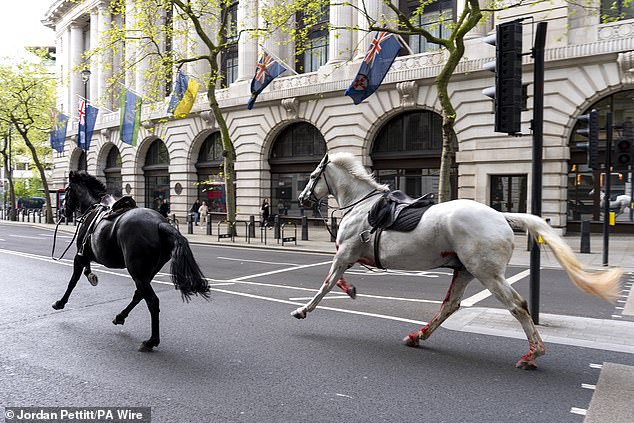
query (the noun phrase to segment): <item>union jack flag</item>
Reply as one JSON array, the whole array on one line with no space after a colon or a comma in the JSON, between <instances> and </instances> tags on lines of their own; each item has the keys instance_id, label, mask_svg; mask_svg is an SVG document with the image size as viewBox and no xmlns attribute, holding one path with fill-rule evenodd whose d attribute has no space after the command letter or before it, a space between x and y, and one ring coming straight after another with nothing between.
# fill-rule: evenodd
<instances>
[{"instance_id":1,"label":"union jack flag","mask_svg":"<svg viewBox=\"0 0 634 423\"><path fill-rule=\"evenodd\" d=\"M87 151L89 149L94 127L96 122L96 118L98 113L98 109L88 104L85 99L80 99L78 107L78 115L79 119L77 143L79 148Z\"/></svg>"},{"instance_id":2,"label":"union jack flag","mask_svg":"<svg viewBox=\"0 0 634 423\"><path fill-rule=\"evenodd\" d=\"M85 122L86 108L86 103L84 99L80 99L78 110L79 124L84 126Z\"/></svg>"},{"instance_id":3,"label":"union jack flag","mask_svg":"<svg viewBox=\"0 0 634 423\"><path fill-rule=\"evenodd\" d=\"M390 68L401 48L401 44L395 35L384 31L378 31L372 40L355 78L344 94L351 97L354 103L358 104L371 95L378 89Z\"/></svg>"},{"instance_id":4,"label":"union jack flag","mask_svg":"<svg viewBox=\"0 0 634 423\"><path fill-rule=\"evenodd\" d=\"M253 108L256 98L270 82L286 70L286 68L276 61L272 55L265 51L262 55L258 62L254 78L251 84L251 96L248 102L248 108L249 110Z\"/></svg>"}]
</instances>

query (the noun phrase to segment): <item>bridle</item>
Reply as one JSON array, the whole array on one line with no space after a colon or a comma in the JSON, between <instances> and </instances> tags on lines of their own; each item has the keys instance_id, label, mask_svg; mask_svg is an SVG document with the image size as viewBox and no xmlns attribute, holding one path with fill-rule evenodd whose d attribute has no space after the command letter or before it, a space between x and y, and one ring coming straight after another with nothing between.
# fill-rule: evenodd
<instances>
[{"instance_id":1,"label":"bridle","mask_svg":"<svg viewBox=\"0 0 634 423\"><path fill-rule=\"evenodd\" d=\"M315 188L322 175L327 188L328 194L332 194L330 187L326 178L325 171L327 166L330 162L328 159L327 153L322 160L319 166L317 175L312 181L312 185L308 194L308 198L304 201L310 205L317 204L321 201L315 194Z\"/></svg>"},{"instance_id":2,"label":"bridle","mask_svg":"<svg viewBox=\"0 0 634 423\"><path fill-rule=\"evenodd\" d=\"M58 229L61 222L67 220L66 214L66 208L69 203L70 198L68 194L70 190L70 183L64 190L65 195L64 196L63 204L64 208L64 213L57 223L55 228L52 247L51 258L56 261L61 260L72 245L75 240L84 220L88 214L92 211L94 207L88 208L78 219L79 224L76 227L73 237L66 248L60 256L59 258L55 258L55 248ZM71 201L70 204L74 206Z\"/></svg>"}]
</instances>

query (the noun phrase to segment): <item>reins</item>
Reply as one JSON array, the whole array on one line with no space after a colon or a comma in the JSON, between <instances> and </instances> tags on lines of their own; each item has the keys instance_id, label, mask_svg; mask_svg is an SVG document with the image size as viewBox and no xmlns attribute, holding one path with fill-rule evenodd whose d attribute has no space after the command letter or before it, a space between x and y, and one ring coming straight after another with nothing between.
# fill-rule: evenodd
<instances>
[{"instance_id":1,"label":"reins","mask_svg":"<svg viewBox=\"0 0 634 423\"><path fill-rule=\"evenodd\" d=\"M62 218L57 222L54 234L51 256L53 260L57 261L61 260L73 244L77 236L78 232L82 225L84 220L88 213L94 209L98 204L95 204L84 212L78 219L78 223L79 223L76 227L73 237L66 248L62 253L59 258L55 258L55 250L57 234L59 225L62 221ZM66 221L66 216L62 216L64 221Z\"/></svg>"}]
</instances>

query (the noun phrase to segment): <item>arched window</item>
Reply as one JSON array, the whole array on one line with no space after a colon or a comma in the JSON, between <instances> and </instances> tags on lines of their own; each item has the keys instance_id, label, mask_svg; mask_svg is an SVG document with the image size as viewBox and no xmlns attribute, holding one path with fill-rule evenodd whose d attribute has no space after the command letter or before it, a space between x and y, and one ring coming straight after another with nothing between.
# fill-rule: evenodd
<instances>
[{"instance_id":1,"label":"arched window","mask_svg":"<svg viewBox=\"0 0 634 423\"><path fill-rule=\"evenodd\" d=\"M294 124L284 129L276 139L272 147L269 159L271 170L271 215L278 214L285 214L298 216L306 214L305 210L298 205L297 198L308 182L310 174L319 163L326 151L326 143L320 132L311 124L303 122ZM319 211L315 209L310 212L309 217L319 217ZM321 212L325 213L325 207Z\"/></svg>"},{"instance_id":2,"label":"arched window","mask_svg":"<svg viewBox=\"0 0 634 423\"><path fill-rule=\"evenodd\" d=\"M107 156L104 172L106 180L107 191L117 197L122 197L122 183L121 168L122 164L120 152L116 146L112 146Z\"/></svg>"},{"instance_id":3,"label":"arched window","mask_svg":"<svg viewBox=\"0 0 634 423\"><path fill-rule=\"evenodd\" d=\"M87 156L85 151L84 150L80 150L80 154L78 158L77 166L77 170L82 171L87 171Z\"/></svg>"},{"instance_id":4,"label":"arched window","mask_svg":"<svg viewBox=\"0 0 634 423\"><path fill-rule=\"evenodd\" d=\"M569 143L570 153L568 180L568 222L572 222L572 230L576 230L581 220L599 221L602 217L600 203L600 192L604 190L605 182L605 172L601 170L593 170L588 167L586 146L588 139L577 133L578 129L587 128L587 123L577 122L573 129ZM599 117L599 149L598 160L600 169L605 169L606 135L606 112L612 112L613 118L613 150L624 134L622 128L634 124L634 90L627 90L605 97L589 107L583 114L588 114L590 110L597 109ZM614 168L610 173L611 191L610 200L615 201L619 195L626 195L631 197L634 193L629 170ZM623 223L631 223L629 213L621 213L616 218L617 225ZM614 154L612 158L614 164Z\"/></svg>"},{"instance_id":5,"label":"arched window","mask_svg":"<svg viewBox=\"0 0 634 423\"><path fill-rule=\"evenodd\" d=\"M169 203L169 190L170 180L168 171L169 167L169 154L167 148L161 139L156 139L150 146L148 150L143 168L145 179L145 207L151 208L158 210L164 199Z\"/></svg>"},{"instance_id":6,"label":"arched window","mask_svg":"<svg viewBox=\"0 0 634 423\"><path fill-rule=\"evenodd\" d=\"M198 188L198 198L201 203L205 200L210 212L215 212L226 213L226 197L225 182L223 174L224 164L223 147L220 132L215 132L207 137L201 146L195 166L197 170Z\"/></svg>"},{"instance_id":7,"label":"arched window","mask_svg":"<svg viewBox=\"0 0 634 423\"><path fill-rule=\"evenodd\" d=\"M440 115L427 111L412 111L399 114L386 123L379 131L374 142L371 154L377 179L380 183L388 184L391 189L398 189L413 197L418 197L430 192L438 194L439 173L442 148L442 119ZM451 195L453 199L457 196L457 169L453 169L451 177Z\"/></svg>"},{"instance_id":8,"label":"arched window","mask_svg":"<svg viewBox=\"0 0 634 423\"><path fill-rule=\"evenodd\" d=\"M328 4L322 6L318 13L309 13L297 12L296 19L299 27L297 41L297 56L296 71L300 73L307 73L316 71L328 61L329 35L328 31L329 15L330 8Z\"/></svg>"}]
</instances>

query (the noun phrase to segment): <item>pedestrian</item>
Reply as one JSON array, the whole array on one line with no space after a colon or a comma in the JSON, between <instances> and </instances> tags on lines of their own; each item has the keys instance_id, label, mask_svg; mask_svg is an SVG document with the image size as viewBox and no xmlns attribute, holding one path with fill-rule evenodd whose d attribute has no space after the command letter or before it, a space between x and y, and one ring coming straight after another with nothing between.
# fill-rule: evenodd
<instances>
[{"instance_id":1,"label":"pedestrian","mask_svg":"<svg viewBox=\"0 0 634 423\"><path fill-rule=\"evenodd\" d=\"M280 199L277 204L278 214L281 215L285 214L285 206L282 200Z\"/></svg>"},{"instance_id":2,"label":"pedestrian","mask_svg":"<svg viewBox=\"0 0 634 423\"><path fill-rule=\"evenodd\" d=\"M196 199L190 210L190 213L193 214L194 219L194 223L197 227L198 224L199 218L199 213L200 203L198 199Z\"/></svg>"},{"instance_id":3,"label":"pedestrian","mask_svg":"<svg viewBox=\"0 0 634 423\"><path fill-rule=\"evenodd\" d=\"M199 216L203 217L201 218L202 222L206 224L207 222L208 207L205 200L204 200L198 210Z\"/></svg>"},{"instance_id":4,"label":"pedestrian","mask_svg":"<svg viewBox=\"0 0 634 423\"><path fill-rule=\"evenodd\" d=\"M168 201L166 200L168 199L163 199L162 202L159 207L159 213L166 218L167 218L170 210Z\"/></svg>"},{"instance_id":5,"label":"pedestrian","mask_svg":"<svg viewBox=\"0 0 634 423\"><path fill-rule=\"evenodd\" d=\"M270 214L268 199L265 198L262 203L261 210L262 217L262 221L261 226L267 227Z\"/></svg>"}]
</instances>

